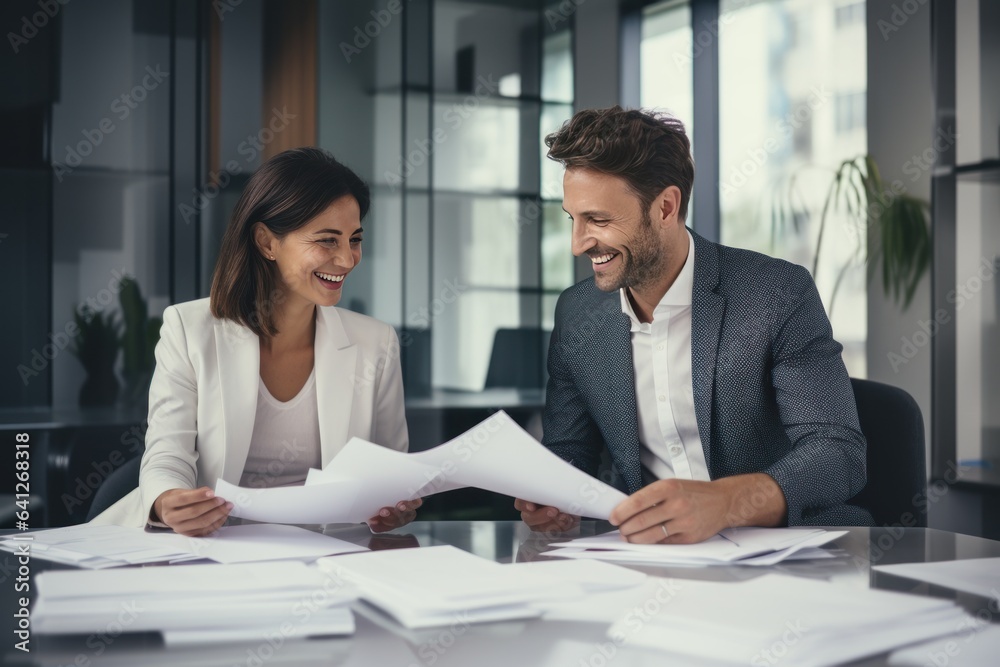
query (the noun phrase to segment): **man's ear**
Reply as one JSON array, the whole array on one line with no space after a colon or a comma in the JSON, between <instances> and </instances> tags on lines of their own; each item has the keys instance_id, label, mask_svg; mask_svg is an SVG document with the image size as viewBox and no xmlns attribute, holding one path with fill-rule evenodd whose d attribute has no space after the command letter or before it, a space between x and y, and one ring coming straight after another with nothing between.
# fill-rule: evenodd
<instances>
[{"instance_id":1,"label":"man's ear","mask_svg":"<svg viewBox=\"0 0 1000 667\"><path fill-rule=\"evenodd\" d=\"M278 239L264 223L258 222L254 224L253 231L254 241L257 248L265 259L273 260L275 256L275 252Z\"/></svg>"},{"instance_id":2,"label":"man's ear","mask_svg":"<svg viewBox=\"0 0 1000 667\"><path fill-rule=\"evenodd\" d=\"M654 201L653 207L653 211L651 215L654 222L663 225L674 225L678 222L682 196L680 190L677 186L671 185L665 188L657 197Z\"/></svg>"}]
</instances>

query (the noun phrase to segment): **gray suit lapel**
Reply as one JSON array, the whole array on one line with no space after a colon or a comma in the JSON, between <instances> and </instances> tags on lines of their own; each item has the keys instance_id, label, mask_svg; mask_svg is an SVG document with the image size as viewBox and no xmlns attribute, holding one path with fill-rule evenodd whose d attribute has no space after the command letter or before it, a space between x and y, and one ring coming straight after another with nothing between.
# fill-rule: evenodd
<instances>
[{"instance_id":1,"label":"gray suit lapel","mask_svg":"<svg viewBox=\"0 0 1000 667\"><path fill-rule=\"evenodd\" d=\"M620 396L620 401L601 401L601 410L606 412L606 418L601 423L609 424L608 443L610 453L616 467L629 486L629 494L641 489L640 446L638 436L637 402L631 340L631 328L628 316L622 313L619 306L616 315L612 313L608 316L605 342L602 357L615 363L615 367L607 368L603 376L608 385L609 396ZM614 293L616 306L618 302L618 293ZM623 405L621 409L614 408Z\"/></svg>"},{"instance_id":2,"label":"gray suit lapel","mask_svg":"<svg viewBox=\"0 0 1000 667\"><path fill-rule=\"evenodd\" d=\"M636 395L629 318L621 311L619 292L605 293L592 286L593 291L591 307L573 315L562 341L564 358L577 362L576 374L589 386L581 387L584 395L589 397L588 406L595 423L599 425L613 461L618 471L628 483L630 493L637 491L641 486Z\"/></svg>"},{"instance_id":3,"label":"gray suit lapel","mask_svg":"<svg viewBox=\"0 0 1000 667\"><path fill-rule=\"evenodd\" d=\"M718 247L692 232L695 244L694 282L692 300L692 323L691 340L693 393L697 422L708 469L712 472L712 434L714 386L718 348L725 308L725 298L717 292L720 271Z\"/></svg>"}]
</instances>

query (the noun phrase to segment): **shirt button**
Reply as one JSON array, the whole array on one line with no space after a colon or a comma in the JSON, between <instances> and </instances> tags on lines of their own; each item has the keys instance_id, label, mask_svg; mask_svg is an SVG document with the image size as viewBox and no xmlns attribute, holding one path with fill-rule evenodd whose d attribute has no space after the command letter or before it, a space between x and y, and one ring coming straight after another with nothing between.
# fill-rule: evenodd
<instances>
[{"instance_id":1,"label":"shirt button","mask_svg":"<svg viewBox=\"0 0 1000 667\"><path fill-rule=\"evenodd\" d=\"M666 401L666 397L664 394L660 394L657 399L661 402L665 402Z\"/></svg>"},{"instance_id":2,"label":"shirt button","mask_svg":"<svg viewBox=\"0 0 1000 667\"><path fill-rule=\"evenodd\" d=\"M675 445L670 447L670 451L672 455L676 456L680 454L681 453L681 449L679 446Z\"/></svg>"},{"instance_id":3,"label":"shirt button","mask_svg":"<svg viewBox=\"0 0 1000 667\"><path fill-rule=\"evenodd\" d=\"M657 350L661 351L664 350L665 345L664 344L660 344L657 346Z\"/></svg>"}]
</instances>

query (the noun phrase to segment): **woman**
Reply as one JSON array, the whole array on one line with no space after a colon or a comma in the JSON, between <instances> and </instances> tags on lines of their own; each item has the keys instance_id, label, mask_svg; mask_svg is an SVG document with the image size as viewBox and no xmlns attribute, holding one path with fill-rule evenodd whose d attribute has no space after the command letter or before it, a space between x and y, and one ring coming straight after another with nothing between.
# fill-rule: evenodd
<instances>
[{"instance_id":1,"label":"woman","mask_svg":"<svg viewBox=\"0 0 1000 667\"><path fill-rule=\"evenodd\" d=\"M323 468L354 435L403 452L408 448L398 342L391 325L337 307L348 275L361 262L362 226L370 201L368 188L355 173L318 148L287 150L267 161L250 179L241 195L223 239L209 298L180 304L165 309L149 397L149 418L139 488L97 518L95 522L142 526L148 522L191 536L208 535L223 525L233 505L212 493L218 478L243 486L277 486L303 483L309 468ZM383 509L367 523L378 533L410 522L422 501L416 499Z\"/></svg>"}]
</instances>

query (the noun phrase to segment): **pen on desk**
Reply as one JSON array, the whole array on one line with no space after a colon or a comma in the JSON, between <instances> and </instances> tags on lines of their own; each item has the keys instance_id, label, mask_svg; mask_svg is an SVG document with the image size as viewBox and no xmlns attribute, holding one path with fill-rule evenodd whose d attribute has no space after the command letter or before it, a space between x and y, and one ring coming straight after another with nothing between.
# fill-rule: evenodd
<instances>
[{"instance_id":1,"label":"pen on desk","mask_svg":"<svg viewBox=\"0 0 1000 667\"><path fill-rule=\"evenodd\" d=\"M740 546L739 542L738 542L733 538L732 533L737 532L734 530L730 531L730 535L727 535L722 532L718 533L719 536L731 542L738 547Z\"/></svg>"}]
</instances>

